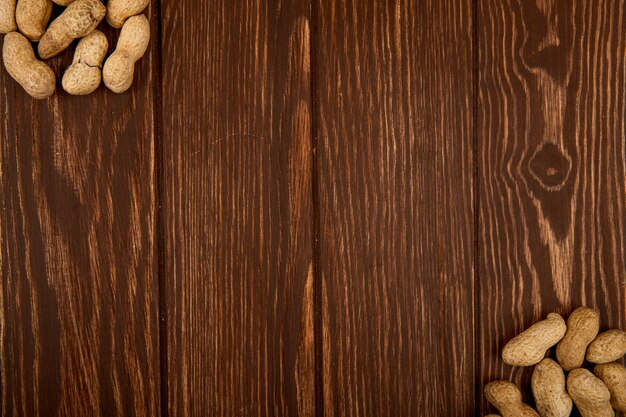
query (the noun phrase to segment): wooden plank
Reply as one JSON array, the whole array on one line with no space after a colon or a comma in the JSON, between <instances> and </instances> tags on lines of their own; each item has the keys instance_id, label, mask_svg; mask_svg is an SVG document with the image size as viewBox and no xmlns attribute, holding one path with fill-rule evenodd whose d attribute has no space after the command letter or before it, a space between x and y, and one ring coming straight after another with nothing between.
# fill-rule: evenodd
<instances>
[{"instance_id":1,"label":"wooden plank","mask_svg":"<svg viewBox=\"0 0 626 417\"><path fill-rule=\"evenodd\" d=\"M168 347L168 408L170 416L298 415L309 416L315 413L314 374L311 169L312 165L310 85L310 3L306 1L185 0L163 3L163 177L164 271L166 280Z\"/></svg>"},{"instance_id":2,"label":"wooden plank","mask_svg":"<svg viewBox=\"0 0 626 417\"><path fill-rule=\"evenodd\" d=\"M159 404L159 375L157 277L155 267L155 201L153 89L154 59L157 42L153 42L151 50L137 65L135 83L128 93L116 95L101 87L95 94L85 97L70 97L60 89L53 98L42 102L32 100L8 75L4 69L0 70L0 269L2 273L2 290L0 294L0 356L3 416L134 416L157 415ZM71 62L72 52L51 61L59 80L63 70ZM115 42L114 30L108 30L109 40ZM150 16L155 26L157 16Z\"/></svg>"},{"instance_id":3,"label":"wooden plank","mask_svg":"<svg viewBox=\"0 0 626 417\"><path fill-rule=\"evenodd\" d=\"M315 10L318 24L315 59L319 105L316 130L318 137L316 164L319 237L319 276L323 284L323 388L325 416L380 416L419 415L466 416L474 413L473 280L472 39L471 1L415 1L359 2L351 0L320 0Z\"/></svg>"},{"instance_id":4,"label":"wooden plank","mask_svg":"<svg viewBox=\"0 0 626 417\"><path fill-rule=\"evenodd\" d=\"M624 117L626 100L626 72L623 40L626 36L625 3L594 0L583 2L564 2L553 0L531 2L484 0L479 3L479 99L478 112L480 215L479 299L479 342L481 383L497 378L509 378L525 387L525 398L530 400L529 382L532 369L511 368L502 364L499 353L505 342L522 329L553 311L566 314L579 305L596 306L601 312L603 326L626 327L626 150ZM481 399L481 411L487 412L485 401Z\"/></svg>"}]
</instances>

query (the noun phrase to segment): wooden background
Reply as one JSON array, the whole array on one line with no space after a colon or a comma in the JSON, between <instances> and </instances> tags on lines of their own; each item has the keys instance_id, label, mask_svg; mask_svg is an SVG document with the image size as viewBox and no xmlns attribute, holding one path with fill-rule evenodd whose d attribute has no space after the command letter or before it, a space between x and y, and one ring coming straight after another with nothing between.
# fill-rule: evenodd
<instances>
[{"instance_id":1,"label":"wooden background","mask_svg":"<svg viewBox=\"0 0 626 417\"><path fill-rule=\"evenodd\" d=\"M481 395L484 383L500 377L522 384L528 402L531 369L506 367L497 354L509 338L553 310L565 314L582 304L600 309L603 327L626 327L626 5L621 1L493 0L153 0L147 12L153 26L151 47L137 67L132 91L118 96L101 87L93 96L77 98L60 91L46 102L32 101L3 69L0 73L0 389L2 416L480 416L492 410ZM71 60L70 52L49 62L59 75ZM118 33L105 31L113 46Z\"/></svg>"}]
</instances>

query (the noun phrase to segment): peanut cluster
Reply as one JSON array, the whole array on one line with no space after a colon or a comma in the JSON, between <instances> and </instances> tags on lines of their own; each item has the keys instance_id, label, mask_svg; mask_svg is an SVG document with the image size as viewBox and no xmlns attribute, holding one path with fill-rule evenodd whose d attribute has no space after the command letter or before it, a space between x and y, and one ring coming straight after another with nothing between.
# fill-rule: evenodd
<instances>
[{"instance_id":1,"label":"peanut cluster","mask_svg":"<svg viewBox=\"0 0 626 417\"><path fill-rule=\"evenodd\" d=\"M95 91L103 80L106 87L116 93L123 93L129 89L133 81L135 64L146 52L150 37L150 24L145 15L141 14L150 0L109 0L105 6L101 0L53 0L57 5L65 7L61 14L49 24L53 6L51 0L0 0L0 32L5 34L3 49L3 61L8 73L35 99L46 99L54 94L56 87L56 77L49 65L42 61L56 56L68 48L74 40L79 39L72 64L65 72L62 79L63 90L73 95L86 95ZM106 36L96 29L105 17L110 26L121 29L116 49L105 61L109 46ZM38 59L30 42L37 42Z\"/></svg>"},{"instance_id":2,"label":"peanut cluster","mask_svg":"<svg viewBox=\"0 0 626 417\"><path fill-rule=\"evenodd\" d=\"M506 381L495 381L486 385L484 390L487 400L498 409L502 417L569 417L575 405L582 417L614 417L615 411L626 412L626 369L619 361L626 353L626 331L614 329L598 334L600 329L600 317L597 311L586 307L577 308L569 317L567 324L559 314L551 313L546 319L535 324L508 342L502 352L503 362L513 366L535 366L532 376L531 385L536 405L536 410L522 402L522 394L516 385ZM547 351L556 344L556 361L545 356ZM585 368L594 363L593 373Z\"/></svg>"}]
</instances>

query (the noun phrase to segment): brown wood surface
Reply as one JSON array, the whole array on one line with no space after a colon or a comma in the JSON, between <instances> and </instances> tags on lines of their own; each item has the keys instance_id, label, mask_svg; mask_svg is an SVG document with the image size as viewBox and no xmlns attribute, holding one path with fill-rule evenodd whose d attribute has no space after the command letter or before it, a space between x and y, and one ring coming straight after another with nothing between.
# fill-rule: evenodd
<instances>
[{"instance_id":1,"label":"brown wood surface","mask_svg":"<svg viewBox=\"0 0 626 417\"><path fill-rule=\"evenodd\" d=\"M2 290L0 294L0 364L3 416L155 416L159 411L158 301L155 256L155 154L153 78L155 69L153 47L137 67L135 84L127 94L116 95L102 88L93 95L81 98L71 97L58 88L57 95L46 101L34 101L4 71L0 71L0 192L0 268L2 272ZM72 61L70 53L51 61L57 75ZM109 41L114 45L114 31L107 30Z\"/></svg>"},{"instance_id":2,"label":"brown wood surface","mask_svg":"<svg viewBox=\"0 0 626 417\"><path fill-rule=\"evenodd\" d=\"M624 2L586 1L516 1L482 0L478 7L479 97L477 116L479 215L478 347L481 383L496 378L506 378L528 386L532 368L514 368L504 365L497 354L506 341L528 325L554 311L566 314L580 305L596 306L601 313L603 327L626 327L626 157L625 128L626 80L625 61L626 15ZM482 397L478 397L483 412L489 409Z\"/></svg>"},{"instance_id":3,"label":"brown wood surface","mask_svg":"<svg viewBox=\"0 0 626 417\"><path fill-rule=\"evenodd\" d=\"M497 0L152 0L149 12L154 35L147 55L139 62L131 91L117 96L102 87L91 97L71 97L61 91L43 103L28 98L2 68L0 75L0 398L2 416L481 416L493 411L482 397L483 384L498 377L520 383L528 402L531 370L505 366L498 355L507 339L553 310L566 314L581 304L600 309L603 327L626 327L626 6L619 1ZM70 53L50 61L57 75L72 61ZM112 51L118 31L107 29Z\"/></svg>"},{"instance_id":4,"label":"brown wood surface","mask_svg":"<svg viewBox=\"0 0 626 417\"><path fill-rule=\"evenodd\" d=\"M323 325L323 380L325 416L465 416L473 414L474 383L473 260L472 60L472 18L470 1L415 1L362 2L343 0L321 0L316 11L319 22L315 61L319 102L317 122L317 162L318 278L322 283Z\"/></svg>"},{"instance_id":5,"label":"brown wood surface","mask_svg":"<svg viewBox=\"0 0 626 417\"><path fill-rule=\"evenodd\" d=\"M311 416L315 414L314 312L312 169L310 69L310 5L306 1L196 1L163 2L163 33L168 35L163 47L163 203L164 267L168 340L168 408L170 416L270 416L274 415Z\"/></svg>"}]
</instances>

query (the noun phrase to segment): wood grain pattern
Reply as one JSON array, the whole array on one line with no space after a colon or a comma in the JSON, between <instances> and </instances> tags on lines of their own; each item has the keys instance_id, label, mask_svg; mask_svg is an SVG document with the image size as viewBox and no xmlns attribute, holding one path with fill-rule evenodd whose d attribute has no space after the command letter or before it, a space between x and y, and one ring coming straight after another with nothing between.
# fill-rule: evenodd
<instances>
[{"instance_id":1,"label":"wood grain pattern","mask_svg":"<svg viewBox=\"0 0 626 417\"><path fill-rule=\"evenodd\" d=\"M308 2L282 1L215 0L163 2L163 44L163 212L168 344L168 408L170 416L270 416L274 415L311 416L315 414L313 306L312 170L310 79L310 6Z\"/></svg>"},{"instance_id":2,"label":"wood grain pattern","mask_svg":"<svg viewBox=\"0 0 626 417\"><path fill-rule=\"evenodd\" d=\"M519 383L529 403L531 370L504 366L499 354L506 340L552 311L566 314L581 304L600 309L604 328L626 326L626 6L619 1L497 0L177 0L153 0L149 10L154 34L149 53L139 63L132 91L118 96L101 88L93 97L70 97L61 91L45 103L33 101L0 69L0 403L2 416L455 416L484 415L491 411L481 392L486 381L502 378ZM70 53L51 61L58 76L72 60ZM113 50L117 31L106 30Z\"/></svg>"},{"instance_id":3,"label":"wood grain pattern","mask_svg":"<svg viewBox=\"0 0 626 417\"><path fill-rule=\"evenodd\" d=\"M615 326L624 328L626 320L626 153L624 115L626 102L624 40L626 36L626 19L623 2L586 1L582 2L562 2L554 0L518 1L482 0L479 4L479 94L478 117L479 176L477 184L480 190L479 323L480 368L483 381L503 377L528 386L531 370L504 366L497 354L508 339L552 310L566 314L579 305L595 306L601 311L603 327ZM481 410L487 412L485 401L481 399Z\"/></svg>"},{"instance_id":4,"label":"wood grain pattern","mask_svg":"<svg viewBox=\"0 0 626 417\"><path fill-rule=\"evenodd\" d=\"M319 278L323 284L323 387L325 416L468 416L474 412L473 279L472 20L470 0L361 2L348 0L320 0L317 10L316 62L319 103L316 194L318 199L319 249Z\"/></svg>"},{"instance_id":5,"label":"wood grain pattern","mask_svg":"<svg viewBox=\"0 0 626 417\"><path fill-rule=\"evenodd\" d=\"M2 273L2 290L0 294L0 333L1 415L6 416L134 416L157 415L159 401L157 291L155 252L155 220L153 86L153 54L149 52L138 65L134 87L125 95L115 95L101 87L94 95L81 98L68 96L61 90L60 75L72 60L72 52L51 61L59 80L58 93L49 100L41 102L30 99L4 70L0 71L0 192L2 198L0 213L0 269ZM114 42L113 31L107 31L110 41Z\"/></svg>"}]
</instances>

